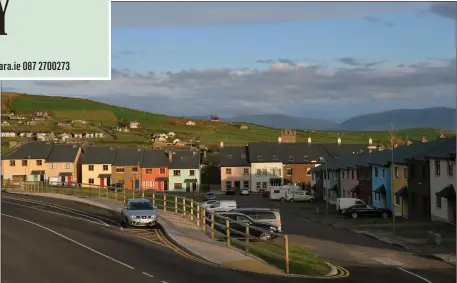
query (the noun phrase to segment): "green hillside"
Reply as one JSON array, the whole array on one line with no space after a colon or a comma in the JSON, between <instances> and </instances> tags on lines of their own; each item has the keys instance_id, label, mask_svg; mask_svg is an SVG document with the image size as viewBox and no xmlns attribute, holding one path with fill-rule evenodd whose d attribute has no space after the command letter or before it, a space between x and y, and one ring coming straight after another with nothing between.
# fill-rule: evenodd
<instances>
[{"instance_id":1,"label":"green hillside","mask_svg":"<svg viewBox=\"0 0 457 283\"><path fill-rule=\"evenodd\" d=\"M2 93L2 113L13 112L18 114L27 115L37 111L47 111L53 118L53 122L79 119L91 122L90 128L101 128L108 129L123 121L130 121L135 120L141 122L141 128L125 133L114 132L118 139L104 142L112 144L151 144L149 136L154 133L175 131L179 138L187 140L194 139L199 139L200 143L213 144L223 141L229 144L243 144L256 141L277 141L279 134L279 129L244 123L218 122L195 120L196 125L192 127L186 126L186 122L193 119L188 119L157 114L102 103L86 99L35 95L12 93ZM375 143L385 143L388 139L388 133L384 131L338 131L302 130L297 132L297 141L306 141L309 136L315 142L336 143L339 135L344 143L367 143L370 136ZM436 139L440 134L439 129L425 128L399 130L396 137L403 140L421 140L423 136L428 140ZM48 130L58 130L53 128L53 123L43 123L29 129L25 126L21 126L19 130L46 130L39 127L44 127ZM246 125L249 129L240 129L241 125ZM76 130L84 131L85 127ZM454 133L446 132L447 136Z\"/></svg>"}]
</instances>

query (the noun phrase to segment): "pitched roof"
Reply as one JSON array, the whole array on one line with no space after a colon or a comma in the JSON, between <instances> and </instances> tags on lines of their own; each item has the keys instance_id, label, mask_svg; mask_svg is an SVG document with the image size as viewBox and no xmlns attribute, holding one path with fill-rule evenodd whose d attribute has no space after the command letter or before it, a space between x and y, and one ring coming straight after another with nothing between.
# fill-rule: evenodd
<instances>
[{"instance_id":1,"label":"pitched roof","mask_svg":"<svg viewBox=\"0 0 457 283\"><path fill-rule=\"evenodd\" d=\"M249 160L248 151L249 153L247 146L233 146L229 147L226 147L222 148L219 155L220 157L220 166L225 167L239 167L248 166L250 165Z\"/></svg>"},{"instance_id":2,"label":"pitched roof","mask_svg":"<svg viewBox=\"0 0 457 283\"><path fill-rule=\"evenodd\" d=\"M112 164L114 166L136 166L142 162L143 156L143 149L141 148L117 148L115 155L114 160Z\"/></svg>"},{"instance_id":3,"label":"pitched roof","mask_svg":"<svg viewBox=\"0 0 457 283\"><path fill-rule=\"evenodd\" d=\"M143 151L143 158L141 164L142 167L167 167L170 165L170 161L168 158L168 153L164 151L160 150L152 150L148 149Z\"/></svg>"},{"instance_id":4,"label":"pitched roof","mask_svg":"<svg viewBox=\"0 0 457 283\"><path fill-rule=\"evenodd\" d=\"M82 160L82 164L112 164L114 160L115 154L117 149L115 147L101 146L90 146L92 147L88 147L84 148L84 154Z\"/></svg>"},{"instance_id":5,"label":"pitched roof","mask_svg":"<svg viewBox=\"0 0 457 283\"><path fill-rule=\"evenodd\" d=\"M450 138L438 139L434 141L430 142L424 143L424 147L419 151L414 152L405 156L405 159L425 160L428 157L449 158L452 153L455 152L455 144L456 140L454 136Z\"/></svg>"},{"instance_id":6,"label":"pitched roof","mask_svg":"<svg viewBox=\"0 0 457 283\"><path fill-rule=\"evenodd\" d=\"M46 160L46 162L74 162L77 156L78 152L80 148L80 145L76 144L53 144L51 148L50 152Z\"/></svg>"},{"instance_id":7,"label":"pitched roof","mask_svg":"<svg viewBox=\"0 0 457 283\"><path fill-rule=\"evenodd\" d=\"M200 153L197 151L175 151L173 152L172 153L172 160L169 168L172 169L199 169L200 167Z\"/></svg>"},{"instance_id":8,"label":"pitched roof","mask_svg":"<svg viewBox=\"0 0 457 283\"><path fill-rule=\"evenodd\" d=\"M48 142L32 142L26 143L21 145L2 155L2 159L6 160L19 159L46 159L52 147L52 143Z\"/></svg>"}]
</instances>

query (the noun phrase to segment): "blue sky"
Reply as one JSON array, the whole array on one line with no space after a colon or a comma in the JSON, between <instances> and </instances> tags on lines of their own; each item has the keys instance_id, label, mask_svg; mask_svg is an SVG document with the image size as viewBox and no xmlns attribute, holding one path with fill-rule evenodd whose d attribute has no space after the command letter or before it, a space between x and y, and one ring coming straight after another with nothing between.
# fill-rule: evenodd
<instances>
[{"instance_id":1,"label":"blue sky","mask_svg":"<svg viewBox=\"0 0 457 283\"><path fill-rule=\"evenodd\" d=\"M435 106L455 106L455 40L455 3L390 3L384 2L316 3L129 3L113 3L112 16L112 54L113 80L108 82L41 84L37 82L7 82L5 86L18 91L54 95L83 96L149 111L177 115L209 115L229 116L276 113L306 117L340 120L356 115L399 108L421 108Z\"/></svg>"}]
</instances>

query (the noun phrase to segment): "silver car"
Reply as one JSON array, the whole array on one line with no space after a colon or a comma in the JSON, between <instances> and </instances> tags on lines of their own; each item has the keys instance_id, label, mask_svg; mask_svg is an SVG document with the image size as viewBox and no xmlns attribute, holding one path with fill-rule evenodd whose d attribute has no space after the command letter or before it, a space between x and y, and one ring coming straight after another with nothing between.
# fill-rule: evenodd
<instances>
[{"instance_id":1,"label":"silver car","mask_svg":"<svg viewBox=\"0 0 457 283\"><path fill-rule=\"evenodd\" d=\"M142 199L128 199L127 204L123 209L121 213L121 222L123 226L151 226L151 227L156 225L158 220L158 215L155 208L151 202L147 199L140 198Z\"/></svg>"}]
</instances>

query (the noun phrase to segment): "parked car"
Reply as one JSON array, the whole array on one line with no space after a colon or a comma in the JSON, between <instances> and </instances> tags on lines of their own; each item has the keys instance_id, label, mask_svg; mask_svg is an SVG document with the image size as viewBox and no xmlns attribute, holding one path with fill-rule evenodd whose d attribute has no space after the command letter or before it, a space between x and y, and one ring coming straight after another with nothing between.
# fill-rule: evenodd
<instances>
[{"instance_id":1,"label":"parked car","mask_svg":"<svg viewBox=\"0 0 457 283\"><path fill-rule=\"evenodd\" d=\"M235 195L236 193L236 189L232 187L228 187L230 188L227 188L225 194L228 195Z\"/></svg>"},{"instance_id":2,"label":"parked car","mask_svg":"<svg viewBox=\"0 0 457 283\"><path fill-rule=\"evenodd\" d=\"M290 191L287 191L286 194L286 200L292 202L301 202L299 201L308 202L313 202L315 199L314 194L313 196L310 192L301 190L294 190Z\"/></svg>"},{"instance_id":3,"label":"parked car","mask_svg":"<svg viewBox=\"0 0 457 283\"><path fill-rule=\"evenodd\" d=\"M247 188L242 188L240 191L240 195L249 195L250 194L250 190Z\"/></svg>"},{"instance_id":4,"label":"parked car","mask_svg":"<svg viewBox=\"0 0 457 283\"><path fill-rule=\"evenodd\" d=\"M262 189L261 192L262 197L268 198L270 194L270 191L265 189Z\"/></svg>"},{"instance_id":5,"label":"parked car","mask_svg":"<svg viewBox=\"0 0 457 283\"><path fill-rule=\"evenodd\" d=\"M286 194L288 193L292 193L296 191L302 191L302 189L300 187L291 185L286 185L284 186L276 186L270 187L269 199L272 200L279 200L283 202L285 201L287 197Z\"/></svg>"},{"instance_id":6,"label":"parked car","mask_svg":"<svg viewBox=\"0 0 457 283\"><path fill-rule=\"evenodd\" d=\"M206 201L202 203L202 205L203 207L207 207L215 203L216 202L218 201L216 200L208 200L210 201Z\"/></svg>"},{"instance_id":7,"label":"parked car","mask_svg":"<svg viewBox=\"0 0 457 283\"><path fill-rule=\"evenodd\" d=\"M237 208L237 204L236 201L232 200L219 200L221 201L217 201L210 205L206 207L206 210L209 212L215 212L213 213L222 212L227 212L233 210Z\"/></svg>"},{"instance_id":8,"label":"parked car","mask_svg":"<svg viewBox=\"0 0 457 283\"><path fill-rule=\"evenodd\" d=\"M141 199L128 199L126 205L121 212L121 224L126 227L127 226L155 226L158 220L158 216L155 208L153 204L147 199L139 198Z\"/></svg>"},{"instance_id":9,"label":"parked car","mask_svg":"<svg viewBox=\"0 0 457 283\"><path fill-rule=\"evenodd\" d=\"M342 209L343 210L355 205L367 205L365 202L357 198L338 198L336 201L336 209L338 213L342 213Z\"/></svg>"},{"instance_id":10,"label":"parked car","mask_svg":"<svg viewBox=\"0 0 457 283\"><path fill-rule=\"evenodd\" d=\"M350 217L354 219L356 219L360 217L370 217L387 218L392 216L392 211L388 209L384 208L376 208L372 206L364 204L362 205L355 205L348 208L342 210L342 215Z\"/></svg>"},{"instance_id":11,"label":"parked car","mask_svg":"<svg viewBox=\"0 0 457 283\"><path fill-rule=\"evenodd\" d=\"M250 217L242 213L230 212L217 214L220 216L229 218L230 223L229 224L231 229L241 232L237 233L231 231L231 237L236 238L245 238L246 225L250 225L248 226L261 229L264 231L262 231L255 229L249 229L249 236L255 239L256 238L267 241L272 240L276 237L273 233L279 233L278 228L274 226L256 221ZM219 217L215 217L215 221L221 225L215 225L215 229L221 233L226 234L225 224L226 226L226 219Z\"/></svg>"},{"instance_id":12,"label":"parked car","mask_svg":"<svg viewBox=\"0 0 457 283\"><path fill-rule=\"evenodd\" d=\"M278 209L264 208L239 208L231 211L232 212L236 212L244 214L250 217L256 221L262 223L277 227L279 232L282 232L282 222L280 212Z\"/></svg>"},{"instance_id":13,"label":"parked car","mask_svg":"<svg viewBox=\"0 0 457 283\"><path fill-rule=\"evenodd\" d=\"M119 191L123 189L123 184L121 183L116 183L112 184L107 188L111 191Z\"/></svg>"},{"instance_id":14,"label":"parked car","mask_svg":"<svg viewBox=\"0 0 457 283\"><path fill-rule=\"evenodd\" d=\"M208 192L207 194L206 192L205 200L207 201L212 200L216 200L216 195L212 192Z\"/></svg>"}]
</instances>

